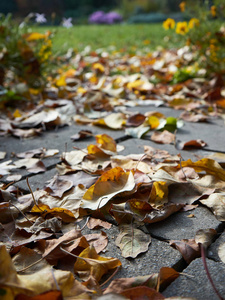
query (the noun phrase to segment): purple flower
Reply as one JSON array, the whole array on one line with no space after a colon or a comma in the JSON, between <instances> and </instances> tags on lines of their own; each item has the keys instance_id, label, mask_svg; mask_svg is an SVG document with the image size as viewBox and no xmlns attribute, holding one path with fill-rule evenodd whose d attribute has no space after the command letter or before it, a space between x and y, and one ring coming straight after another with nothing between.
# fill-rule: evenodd
<instances>
[{"instance_id":1,"label":"purple flower","mask_svg":"<svg viewBox=\"0 0 225 300\"><path fill-rule=\"evenodd\" d=\"M101 24L104 23L105 13L102 11L98 11L94 12L94 13L90 15L89 19L89 23Z\"/></svg>"},{"instance_id":2,"label":"purple flower","mask_svg":"<svg viewBox=\"0 0 225 300\"><path fill-rule=\"evenodd\" d=\"M42 14L36 13L35 16L36 16L35 21L38 23L46 23L47 21L47 19L46 19L44 14Z\"/></svg>"},{"instance_id":3,"label":"purple flower","mask_svg":"<svg viewBox=\"0 0 225 300\"><path fill-rule=\"evenodd\" d=\"M73 26L72 22L72 18L67 18L69 19L63 18L62 25L63 27L70 28Z\"/></svg>"},{"instance_id":4,"label":"purple flower","mask_svg":"<svg viewBox=\"0 0 225 300\"><path fill-rule=\"evenodd\" d=\"M103 11L97 11L90 15L89 19L89 23L100 24L111 24L118 23L122 21L122 16L119 14L115 12L104 13Z\"/></svg>"},{"instance_id":5,"label":"purple flower","mask_svg":"<svg viewBox=\"0 0 225 300\"><path fill-rule=\"evenodd\" d=\"M119 14L115 12L110 12L106 14L105 17L105 23L110 24L118 23L122 22L122 16Z\"/></svg>"}]
</instances>

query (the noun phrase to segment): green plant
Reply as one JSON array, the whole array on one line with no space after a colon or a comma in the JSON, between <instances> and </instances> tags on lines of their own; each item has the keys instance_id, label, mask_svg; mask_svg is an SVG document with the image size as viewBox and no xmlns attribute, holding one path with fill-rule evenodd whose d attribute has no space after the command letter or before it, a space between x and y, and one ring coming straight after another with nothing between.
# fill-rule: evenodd
<instances>
[{"instance_id":1,"label":"green plant","mask_svg":"<svg viewBox=\"0 0 225 300\"><path fill-rule=\"evenodd\" d=\"M173 20L169 19L163 23L163 27L181 39L183 39L183 43L188 46L191 52L195 54L194 59L198 62L201 67L205 67L208 73L214 72L222 74L225 74L225 22L224 24L225 6L224 1L220 0L215 0L214 5L210 6L208 1L204 1L204 3L200 5L200 3L195 1L182 1L180 4L180 8L186 18L189 17L189 21L179 22L175 23Z\"/></svg>"},{"instance_id":2,"label":"green plant","mask_svg":"<svg viewBox=\"0 0 225 300\"><path fill-rule=\"evenodd\" d=\"M0 86L4 87L5 89L10 90L12 85L21 83L25 84L27 88L40 89L45 85L45 75L51 65L53 60L52 49L52 36L50 32L43 34L31 31L31 29L28 25L29 18L33 15L28 16L20 25L13 21L11 15L3 16L5 15L0 15Z\"/></svg>"}]
</instances>

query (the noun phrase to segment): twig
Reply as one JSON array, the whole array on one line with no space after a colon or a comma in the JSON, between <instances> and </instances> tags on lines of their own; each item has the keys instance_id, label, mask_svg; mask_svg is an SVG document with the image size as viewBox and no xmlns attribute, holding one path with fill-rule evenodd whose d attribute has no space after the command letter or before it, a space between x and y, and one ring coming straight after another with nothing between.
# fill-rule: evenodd
<instances>
[{"instance_id":1,"label":"twig","mask_svg":"<svg viewBox=\"0 0 225 300\"><path fill-rule=\"evenodd\" d=\"M19 272L23 272L36 264L43 260L44 259L42 256L42 258L35 262L30 265L28 265L28 266L23 268L23 269L17 271L19 274Z\"/></svg>"},{"instance_id":2,"label":"twig","mask_svg":"<svg viewBox=\"0 0 225 300\"><path fill-rule=\"evenodd\" d=\"M182 172L184 176L186 181L187 181L187 177L183 169L181 162L182 162L182 158L180 156L180 167Z\"/></svg>"},{"instance_id":3,"label":"twig","mask_svg":"<svg viewBox=\"0 0 225 300\"><path fill-rule=\"evenodd\" d=\"M81 229L80 228L81 232L86 226L90 218L90 216L88 216L85 223Z\"/></svg>"},{"instance_id":4,"label":"twig","mask_svg":"<svg viewBox=\"0 0 225 300\"><path fill-rule=\"evenodd\" d=\"M108 283L116 274L119 270L120 268L120 266L118 266L111 276L104 282L99 286L101 287Z\"/></svg>"},{"instance_id":5,"label":"twig","mask_svg":"<svg viewBox=\"0 0 225 300\"><path fill-rule=\"evenodd\" d=\"M26 216L19 208L10 201L9 200L10 205L12 205L14 207L22 214L25 219L33 225L33 224Z\"/></svg>"},{"instance_id":6,"label":"twig","mask_svg":"<svg viewBox=\"0 0 225 300\"><path fill-rule=\"evenodd\" d=\"M34 195L29 183L28 178L27 176L26 180L27 184L32 196L33 200L35 204L41 212L44 212L39 206L35 199Z\"/></svg>"},{"instance_id":7,"label":"twig","mask_svg":"<svg viewBox=\"0 0 225 300\"><path fill-rule=\"evenodd\" d=\"M60 288L54 274L53 269L52 267L51 270L51 271L53 278L54 281L56 286L56 289L60 291Z\"/></svg>"},{"instance_id":8,"label":"twig","mask_svg":"<svg viewBox=\"0 0 225 300\"><path fill-rule=\"evenodd\" d=\"M219 298L220 300L224 300L225 299L221 296L216 287L214 284L214 283L210 274L208 268L206 261L205 249L203 245L200 243L199 242L201 250L201 255L204 267L205 270L208 278L215 292Z\"/></svg>"}]
</instances>

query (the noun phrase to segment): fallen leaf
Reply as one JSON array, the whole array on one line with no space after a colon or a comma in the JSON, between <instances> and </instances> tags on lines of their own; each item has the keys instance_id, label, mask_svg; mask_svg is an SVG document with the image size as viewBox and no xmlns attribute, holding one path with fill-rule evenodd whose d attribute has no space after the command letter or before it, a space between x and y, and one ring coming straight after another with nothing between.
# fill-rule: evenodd
<instances>
[{"instance_id":1,"label":"fallen leaf","mask_svg":"<svg viewBox=\"0 0 225 300\"><path fill-rule=\"evenodd\" d=\"M129 127L137 127L141 125L145 121L146 117L142 114L138 113L138 114L133 115L128 118L126 122L126 126Z\"/></svg>"},{"instance_id":2,"label":"fallen leaf","mask_svg":"<svg viewBox=\"0 0 225 300\"><path fill-rule=\"evenodd\" d=\"M195 148L199 149L204 148L207 144L202 140L198 139L196 140L192 140L185 142L180 141L176 141L176 148L180 150Z\"/></svg>"},{"instance_id":3,"label":"fallen leaf","mask_svg":"<svg viewBox=\"0 0 225 300\"><path fill-rule=\"evenodd\" d=\"M225 195L223 194L217 193L213 193L206 199L204 199L200 200L201 203L205 205L211 209L218 220L223 222L224 220L225 222L225 205L224 207L225 199Z\"/></svg>"},{"instance_id":4,"label":"fallen leaf","mask_svg":"<svg viewBox=\"0 0 225 300\"><path fill-rule=\"evenodd\" d=\"M102 231L101 232L101 233L92 234L84 235L89 244L90 245L94 247L97 253L99 253L101 252L107 247L108 243L108 238L106 233Z\"/></svg>"},{"instance_id":5,"label":"fallen leaf","mask_svg":"<svg viewBox=\"0 0 225 300\"><path fill-rule=\"evenodd\" d=\"M171 246L176 249L180 252L187 263L188 264L190 264L192 260L193 260L196 258L201 256L201 253L199 245L196 243L195 239L184 239L182 240L171 240L170 243Z\"/></svg>"},{"instance_id":6,"label":"fallen leaf","mask_svg":"<svg viewBox=\"0 0 225 300\"><path fill-rule=\"evenodd\" d=\"M106 229L110 229L112 225L112 224L105 221L100 220L100 219L91 218L88 220L87 227L90 229L95 229L101 227L105 228Z\"/></svg>"},{"instance_id":7,"label":"fallen leaf","mask_svg":"<svg viewBox=\"0 0 225 300\"><path fill-rule=\"evenodd\" d=\"M125 172L121 167L117 167L104 172L102 176L97 180L95 184L90 187L84 195L81 203L81 207L93 210L103 207L109 200L120 193L134 190L135 185L134 178L132 172Z\"/></svg>"},{"instance_id":8,"label":"fallen leaf","mask_svg":"<svg viewBox=\"0 0 225 300\"><path fill-rule=\"evenodd\" d=\"M63 299L61 291L56 290L52 290L52 291L47 292L34 296L28 296L24 294L18 294L15 298L15 300L63 300Z\"/></svg>"},{"instance_id":9,"label":"fallen leaf","mask_svg":"<svg viewBox=\"0 0 225 300\"><path fill-rule=\"evenodd\" d=\"M151 238L149 234L146 234L142 231L134 227L133 225L129 224L122 224L124 225L120 225L120 232L115 242L117 246L121 249L123 257L128 258L126 257L130 257L134 258L139 254L147 251L150 243L151 243Z\"/></svg>"},{"instance_id":10,"label":"fallen leaf","mask_svg":"<svg viewBox=\"0 0 225 300\"><path fill-rule=\"evenodd\" d=\"M218 251L219 258L220 258L223 263L225 263L225 243L221 243L219 246Z\"/></svg>"},{"instance_id":11,"label":"fallen leaf","mask_svg":"<svg viewBox=\"0 0 225 300\"><path fill-rule=\"evenodd\" d=\"M125 290L126 290L133 287L142 286L140 287L146 286L153 289L156 289L158 280L158 275L156 272L155 274L149 275L141 276L130 278L120 278L114 279L106 289L104 292L104 294L113 293L119 294Z\"/></svg>"},{"instance_id":12,"label":"fallen leaf","mask_svg":"<svg viewBox=\"0 0 225 300\"><path fill-rule=\"evenodd\" d=\"M166 130L162 131L164 132L157 132L157 131L152 134L151 139L153 141L157 143L164 144L169 144L174 143L175 139L175 135Z\"/></svg>"},{"instance_id":13,"label":"fallen leaf","mask_svg":"<svg viewBox=\"0 0 225 300\"><path fill-rule=\"evenodd\" d=\"M151 288L149 288L145 286L140 286L142 287L134 287L121 292L121 294L129 299L134 300L146 299L157 300L164 300L165 298L164 296L155 290Z\"/></svg>"},{"instance_id":14,"label":"fallen leaf","mask_svg":"<svg viewBox=\"0 0 225 300\"><path fill-rule=\"evenodd\" d=\"M81 252L74 266L74 272L77 273L82 280L87 280L90 275L91 275L96 279L97 283L105 273L106 274L109 270L114 269L120 266L121 266L121 263L118 259L114 258L105 257L99 256L94 248L90 246Z\"/></svg>"},{"instance_id":15,"label":"fallen leaf","mask_svg":"<svg viewBox=\"0 0 225 300\"><path fill-rule=\"evenodd\" d=\"M208 248L212 243L215 238L216 234L217 236L217 231L214 229L210 228L208 229L201 229L196 232L195 237L195 241L198 245L199 243L201 244L205 247L203 248Z\"/></svg>"}]
</instances>

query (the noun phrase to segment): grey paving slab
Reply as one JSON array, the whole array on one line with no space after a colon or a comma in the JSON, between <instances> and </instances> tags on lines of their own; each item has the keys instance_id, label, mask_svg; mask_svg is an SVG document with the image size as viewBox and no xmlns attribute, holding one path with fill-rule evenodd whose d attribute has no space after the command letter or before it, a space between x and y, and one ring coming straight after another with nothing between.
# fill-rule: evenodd
<instances>
[{"instance_id":1,"label":"grey paving slab","mask_svg":"<svg viewBox=\"0 0 225 300\"><path fill-rule=\"evenodd\" d=\"M165 115L165 117L169 117L171 116L177 118L178 118L183 111L184 110L176 110L168 107L162 106L157 107L153 106L136 106L134 107L125 109L129 112L135 113L139 113L137 112L144 114L148 112L154 112L152 111L159 112Z\"/></svg>"},{"instance_id":2,"label":"grey paving slab","mask_svg":"<svg viewBox=\"0 0 225 300\"><path fill-rule=\"evenodd\" d=\"M54 168L52 169L47 171L43 173L28 177L29 184L33 192L37 190L38 189L43 189L46 184L47 181L51 179L57 174L57 170ZM24 180L19 181L14 184L16 186L21 190L29 192L29 190L26 179L22 179Z\"/></svg>"},{"instance_id":3,"label":"grey paving slab","mask_svg":"<svg viewBox=\"0 0 225 300\"><path fill-rule=\"evenodd\" d=\"M200 122L196 123L184 121L184 126L178 129L176 135L177 140L186 141L200 139L207 143L206 149L217 151L225 151L225 130L224 120L218 117L211 117L209 122ZM178 118L183 111L181 110L175 110L171 108L165 107L134 107L127 110L134 113L136 112L145 113L151 111L157 111L163 113L167 117L172 116ZM150 138L153 132L150 132L145 136Z\"/></svg>"},{"instance_id":4,"label":"grey paving slab","mask_svg":"<svg viewBox=\"0 0 225 300\"><path fill-rule=\"evenodd\" d=\"M205 207L199 205L196 209L190 211L184 212L178 212L172 215L163 221L147 225L148 231L155 236L160 237L165 239L174 240L189 239L194 238L197 230L202 229L211 228L219 230L219 227L222 226L222 222L219 222L211 212ZM195 215L192 217L187 217L191 214Z\"/></svg>"},{"instance_id":5,"label":"grey paving slab","mask_svg":"<svg viewBox=\"0 0 225 300\"><path fill-rule=\"evenodd\" d=\"M208 247L207 256L210 258L215 260L216 261L221 262L221 260L218 254L218 252L220 245L221 245L225 243L225 232L223 232L215 242L211 244L209 248Z\"/></svg>"},{"instance_id":6,"label":"grey paving slab","mask_svg":"<svg viewBox=\"0 0 225 300\"><path fill-rule=\"evenodd\" d=\"M162 294L166 297L180 296L181 297L192 297L198 300L215 300L219 299L212 287L206 274L203 264L202 259L198 258L193 261L183 272L188 275L181 275L172 283L170 285ZM225 269L225 264L224 264L207 259L207 265L211 276L218 291L220 292L221 296L225 296L225 287L224 283Z\"/></svg>"},{"instance_id":7,"label":"grey paving slab","mask_svg":"<svg viewBox=\"0 0 225 300\"><path fill-rule=\"evenodd\" d=\"M182 150L178 150L173 146L175 145L165 144L159 144L155 143L148 139L139 139L134 138L118 143L124 146L126 148L119 154L123 155L134 154L139 154L143 153L144 155L144 147L145 145L150 146L154 148L168 151L171 155L175 155L180 154L185 161L189 158L190 158L194 161L198 161L198 157L202 157L209 154L208 153L208 152L202 150L198 150L194 151L194 150L190 151Z\"/></svg>"},{"instance_id":8,"label":"grey paving slab","mask_svg":"<svg viewBox=\"0 0 225 300\"><path fill-rule=\"evenodd\" d=\"M115 257L119 259L122 264L122 268L118 272L113 278L113 279L148 275L159 272L161 267L170 267L179 266L181 260L183 261L180 253L176 250L171 247L166 243L153 238L147 252L140 254L134 259L130 258L124 258L121 253L121 250L116 246L115 241L119 233L119 227L112 225L111 229L102 229L107 234L109 242L105 252L99 254L106 257ZM86 229L82 231L83 234L100 232L100 230L86 230Z\"/></svg>"}]
</instances>

